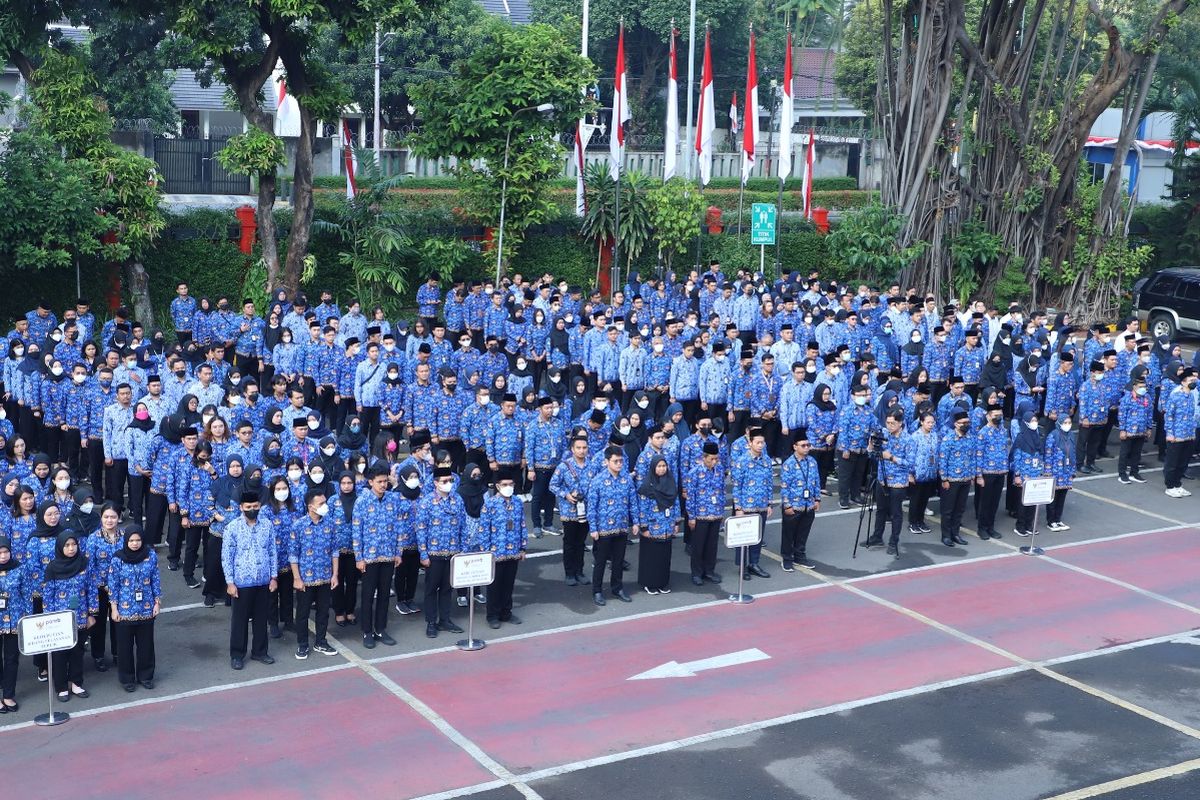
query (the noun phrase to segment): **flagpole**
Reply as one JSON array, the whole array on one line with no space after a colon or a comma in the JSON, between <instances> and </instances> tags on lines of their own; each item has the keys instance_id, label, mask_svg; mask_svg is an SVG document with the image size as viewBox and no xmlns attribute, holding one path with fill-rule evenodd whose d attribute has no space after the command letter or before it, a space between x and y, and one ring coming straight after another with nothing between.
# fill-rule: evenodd
<instances>
[{"instance_id":1,"label":"flagpole","mask_svg":"<svg viewBox=\"0 0 1200 800\"><path fill-rule=\"evenodd\" d=\"M685 165L685 179L691 180L692 175L692 166L695 160L689 148L693 138L694 108L694 73L696 26L696 8L697 0L690 0L689 11L689 34L688 57L687 86L687 136L685 140L688 144L684 145Z\"/></svg>"},{"instance_id":2,"label":"flagpole","mask_svg":"<svg viewBox=\"0 0 1200 800\"><path fill-rule=\"evenodd\" d=\"M622 83L624 73L623 50L623 16L619 20L618 62L614 83L614 94L613 123L610 134L618 144L615 150L610 146L610 153L615 153L615 161L611 168L615 171L614 192L615 190L613 260L610 269L610 297L617 289L619 282L620 236L619 228L620 214L621 176L623 164L623 145L621 141L623 112L619 106L625 102L624 91L626 87Z\"/></svg>"},{"instance_id":3,"label":"flagpole","mask_svg":"<svg viewBox=\"0 0 1200 800\"><path fill-rule=\"evenodd\" d=\"M777 279L782 277L781 239L784 214L783 203L783 193L785 181L792 171L791 144L791 128L793 123L792 82L792 40L789 21L786 27L786 50L784 80L781 91L787 101L780 104L779 126L779 138L780 152L777 160L779 176L777 207L777 218L775 271ZM783 167L787 163L787 171L785 174ZM786 129L788 135L783 135Z\"/></svg>"}]
</instances>

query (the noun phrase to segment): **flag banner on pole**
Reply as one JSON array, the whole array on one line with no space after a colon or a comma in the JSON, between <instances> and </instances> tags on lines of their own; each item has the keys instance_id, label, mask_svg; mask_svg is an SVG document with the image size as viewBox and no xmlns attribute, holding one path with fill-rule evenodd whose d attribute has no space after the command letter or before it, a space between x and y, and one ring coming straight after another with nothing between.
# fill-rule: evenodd
<instances>
[{"instance_id":1,"label":"flag banner on pole","mask_svg":"<svg viewBox=\"0 0 1200 800\"><path fill-rule=\"evenodd\" d=\"M794 120L792 78L793 71L792 52L792 36L789 30L786 47L779 122L778 175L781 181L785 180L792 174L792 127Z\"/></svg>"},{"instance_id":2,"label":"flag banner on pole","mask_svg":"<svg viewBox=\"0 0 1200 800\"><path fill-rule=\"evenodd\" d=\"M729 133L731 142L736 139L739 129L738 95L736 91L732 94L729 113L730 123Z\"/></svg>"},{"instance_id":3,"label":"flag banner on pole","mask_svg":"<svg viewBox=\"0 0 1200 800\"><path fill-rule=\"evenodd\" d=\"M701 186L707 185L711 177L713 142L715 130L715 102L711 53L711 33L706 29L700 95L699 102L695 148L698 158L698 172Z\"/></svg>"},{"instance_id":4,"label":"flag banner on pole","mask_svg":"<svg viewBox=\"0 0 1200 800\"><path fill-rule=\"evenodd\" d=\"M664 144L664 165L663 178L664 182L676 175L677 165L679 129L678 114L678 89L676 55L676 31L672 25L670 46Z\"/></svg>"},{"instance_id":5,"label":"flag banner on pole","mask_svg":"<svg viewBox=\"0 0 1200 800\"><path fill-rule=\"evenodd\" d=\"M583 127L584 123L582 119L577 122L575 132L574 155L577 172L575 212L577 216L583 217L586 211L584 173L584 153L586 145L584 141Z\"/></svg>"},{"instance_id":6,"label":"flag banner on pole","mask_svg":"<svg viewBox=\"0 0 1200 800\"><path fill-rule=\"evenodd\" d=\"M804 163L802 186L804 205L804 218L811 220L813 216L812 211L812 186L815 155L815 136L814 129L810 128Z\"/></svg>"},{"instance_id":7,"label":"flag banner on pole","mask_svg":"<svg viewBox=\"0 0 1200 800\"><path fill-rule=\"evenodd\" d=\"M342 123L343 152L346 175L346 193L347 199L353 199L357 194L356 179L357 158L353 150L353 144L349 127L347 121L343 118Z\"/></svg>"},{"instance_id":8,"label":"flag banner on pole","mask_svg":"<svg viewBox=\"0 0 1200 800\"><path fill-rule=\"evenodd\" d=\"M742 122L742 150L743 154L742 165L742 180L743 184L749 178L756 161L756 146L759 136L758 101L758 89L755 50L755 38L752 28L750 32L747 75Z\"/></svg>"},{"instance_id":9,"label":"flag banner on pole","mask_svg":"<svg viewBox=\"0 0 1200 800\"><path fill-rule=\"evenodd\" d=\"M624 46L624 32L622 24L619 31L614 84L614 91L610 132L610 175L613 181L618 181L622 167L624 140L623 126L631 117L628 106Z\"/></svg>"}]
</instances>

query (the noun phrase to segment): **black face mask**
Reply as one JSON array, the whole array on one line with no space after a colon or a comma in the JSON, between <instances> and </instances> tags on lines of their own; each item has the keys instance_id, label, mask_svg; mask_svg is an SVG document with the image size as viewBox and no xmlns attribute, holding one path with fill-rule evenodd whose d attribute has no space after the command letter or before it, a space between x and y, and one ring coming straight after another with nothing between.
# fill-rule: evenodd
<instances>
[{"instance_id":1,"label":"black face mask","mask_svg":"<svg viewBox=\"0 0 1200 800\"><path fill-rule=\"evenodd\" d=\"M259 509L254 509L252 510L244 510L243 513L247 520L252 521L250 522L256 521L259 515Z\"/></svg>"}]
</instances>

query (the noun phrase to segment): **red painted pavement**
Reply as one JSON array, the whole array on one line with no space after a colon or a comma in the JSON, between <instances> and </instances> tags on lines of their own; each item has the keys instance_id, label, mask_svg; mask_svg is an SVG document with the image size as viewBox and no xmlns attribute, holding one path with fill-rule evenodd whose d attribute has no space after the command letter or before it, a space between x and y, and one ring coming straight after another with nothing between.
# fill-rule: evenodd
<instances>
[{"instance_id":1,"label":"red painted pavement","mask_svg":"<svg viewBox=\"0 0 1200 800\"><path fill-rule=\"evenodd\" d=\"M14 754L22 768L5 770L3 796L11 798L156 798L252 798L256 800L325 797L392 798L411 797L476 784L495 778L408 707L359 670L349 669L77 718L54 728L25 728L0 734L0 752Z\"/></svg>"},{"instance_id":2,"label":"red painted pavement","mask_svg":"<svg viewBox=\"0 0 1200 800\"><path fill-rule=\"evenodd\" d=\"M450 652L380 665L384 672L422 699L456 728L512 770L523 771L604 755L747 723L1008 666L1011 662L841 589L825 588L760 599L751 606L722 605L500 644L474 654ZM671 660L686 662L756 647L771 659L700 673L694 677L631 681L626 678Z\"/></svg>"},{"instance_id":3,"label":"red painted pavement","mask_svg":"<svg viewBox=\"0 0 1200 800\"><path fill-rule=\"evenodd\" d=\"M1057 548L1047 552L1053 558L1109 576L1191 605L1200 606L1200 583L1197 579L1196 565L1200 563L1200 530L1194 528L1176 530L1113 540L1077 547Z\"/></svg>"},{"instance_id":4,"label":"red painted pavement","mask_svg":"<svg viewBox=\"0 0 1200 800\"><path fill-rule=\"evenodd\" d=\"M925 615L937 621L1032 660L1046 659L1192 629L1200 623L1197 615L1115 585L1033 557L1015 555L1007 558L958 564L953 567L891 576L859 583L859 588Z\"/></svg>"}]
</instances>

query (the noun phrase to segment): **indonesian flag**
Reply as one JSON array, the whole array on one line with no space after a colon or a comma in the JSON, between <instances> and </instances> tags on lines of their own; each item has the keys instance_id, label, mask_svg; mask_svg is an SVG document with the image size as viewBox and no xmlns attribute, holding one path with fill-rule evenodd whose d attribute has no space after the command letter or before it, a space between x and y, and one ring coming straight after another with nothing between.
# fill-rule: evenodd
<instances>
[{"instance_id":1,"label":"indonesian flag","mask_svg":"<svg viewBox=\"0 0 1200 800\"><path fill-rule=\"evenodd\" d=\"M586 211L584 173L584 153L586 145L583 130L584 123L581 118L577 123L575 131L574 155L577 172L575 212L578 217L583 217Z\"/></svg>"},{"instance_id":2,"label":"indonesian flag","mask_svg":"<svg viewBox=\"0 0 1200 800\"><path fill-rule=\"evenodd\" d=\"M357 164L356 156L353 151L351 134L347 121L343 118L342 123L343 153L346 176L346 199L353 199L356 195L357 190L355 177Z\"/></svg>"},{"instance_id":3,"label":"indonesian flag","mask_svg":"<svg viewBox=\"0 0 1200 800\"><path fill-rule=\"evenodd\" d=\"M289 108L285 103L288 96L286 81L281 78L277 83L277 114L280 118L285 117Z\"/></svg>"},{"instance_id":4,"label":"indonesian flag","mask_svg":"<svg viewBox=\"0 0 1200 800\"><path fill-rule=\"evenodd\" d=\"M713 149L713 142L715 130L715 102L713 84L713 74L711 54L711 35L706 27L699 108L698 112L695 150L698 156L698 172L701 185L707 185L711 176Z\"/></svg>"},{"instance_id":5,"label":"indonesian flag","mask_svg":"<svg viewBox=\"0 0 1200 800\"><path fill-rule=\"evenodd\" d=\"M675 176L677 170L678 138L678 98L676 56L676 32L672 26L669 59L669 73L666 108L664 148L664 167L663 178L664 182Z\"/></svg>"},{"instance_id":6,"label":"indonesian flag","mask_svg":"<svg viewBox=\"0 0 1200 800\"><path fill-rule=\"evenodd\" d=\"M778 176L781 181L785 180L792 174L792 126L794 121L792 79L793 70L792 53L792 36L789 30L786 46L779 127Z\"/></svg>"},{"instance_id":7,"label":"indonesian flag","mask_svg":"<svg viewBox=\"0 0 1200 800\"><path fill-rule=\"evenodd\" d=\"M730 122L730 137L736 137L739 129L738 120L738 97L736 91L732 94L729 112Z\"/></svg>"},{"instance_id":8,"label":"indonesian flag","mask_svg":"<svg viewBox=\"0 0 1200 800\"><path fill-rule=\"evenodd\" d=\"M755 164L755 148L759 132L758 107L758 91L755 49L755 38L752 29L750 34L747 79L744 99L742 179L743 183L747 180Z\"/></svg>"},{"instance_id":9,"label":"indonesian flag","mask_svg":"<svg viewBox=\"0 0 1200 800\"><path fill-rule=\"evenodd\" d=\"M810 128L802 177L802 181L804 205L804 218L812 220L812 183L815 152L815 138L814 129Z\"/></svg>"},{"instance_id":10,"label":"indonesian flag","mask_svg":"<svg viewBox=\"0 0 1200 800\"><path fill-rule=\"evenodd\" d=\"M611 124L610 153L610 177L615 181L619 180L623 160L624 134L623 126L631 117L627 102L627 89L624 47L623 23L620 28L617 51Z\"/></svg>"}]
</instances>

